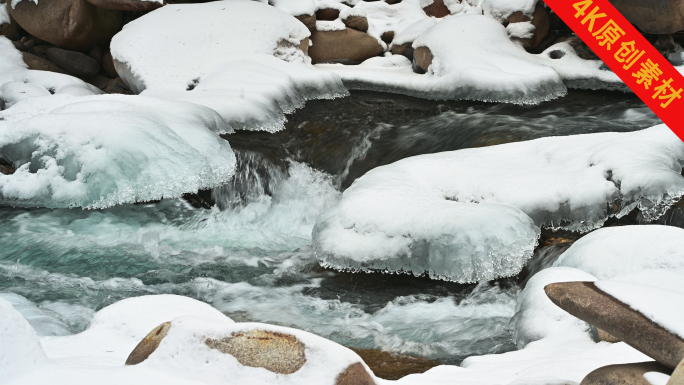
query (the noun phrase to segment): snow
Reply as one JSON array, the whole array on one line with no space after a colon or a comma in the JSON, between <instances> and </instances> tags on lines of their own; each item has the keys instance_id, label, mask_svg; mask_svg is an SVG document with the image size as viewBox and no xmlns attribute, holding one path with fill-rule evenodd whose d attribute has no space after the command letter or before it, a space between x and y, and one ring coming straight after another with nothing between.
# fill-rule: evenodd
<instances>
[{"instance_id":1,"label":"snow","mask_svg":"<svg viewBox=\"0 0 684 385\"><path fill-rule=\"evenodd\" d=\"M19 101L27 98L52 94L59 95L68 95L81 96L102 94L101 90L74 77L64 74L34 70L29 70L23 60L22 53L15 48L11 41L0 35L0 110L7 108Z\"/></svg>"},{"instance_id":2,"label":"snow","mask_svg":"<svg viewBox=\"0 0 684 385\"><path fill-rule=\"evenodd\" d=\"M149 96L188 101L210 107L216 111L235 129L278 131L284 128L285 114L303 106L306 100L344 96L348 94L337 75L316 69L310 65L310 60L298 47L311 33L301 22L279 9L254 1L222 1L198 4L171 4L149 13L128 24L112 39L111 50L118 73L134 92Z\"/></svg>"},{"instance_id":3,"label":"snow","mask_svg":"<svg viewBox=\"0 0 684 385\"><path fill-rule=\"evenodd\" d=\"M580 269L587 272L600 279L608 279L649 269L684 269L684 229L669 226L653 225L636 225L632 226L609 227L599 229L581 238L577 241L559 257L553 266L566 266Z\"/></svg>"},{"instance_id":4,"label":"snow","mask_svg":"<svg viewBox=\"0 0 684 385\"><path fill-rule=\"evenodd\" d=\"M428 47L434 58L427 74L416 74L409 68L393 71L327 64L320 64L315 66L339 74L347 88L399 93L429 99L462 99L525 104L534 104L566 95L566 89L556 71L544 64L539 64L539 59L510 40L506 28L490 17L476 14L464 14L444 19L420 35L413 43L413 48ZM423 22L399 41L407 40L427 26L428 22Z\"/></svg>"},{"instance_id":5,"label":"snow","mask_svg":"<svg viewBox=\"0 0 684 385\"><path fill-rule=\"evenodd\" d=\"M39 308L29 300L19 295L12 293L0 293L0 298L10 303L15 309L21 313L38 335L44 336L48 335L57 336L67 335L71 334L66 324L49 312Z\"/></svg>"},{"instance_id":6,"label":"snow","mask_svg":"<svg viewBox=\"0 0 684 385\"><path fill-rule=\"evenodd\" d=\"M293 16L313 15L316 10L316 6L313 0L270 0L269 3L275 7Z\"/></svg>"},{"instance_id":7,"label":"snow","mask_svg":"<svg viewBox=\"0 0 684 385\"><path fill-rule=\"evenodd\" d=\"M437 24L437 21L433 18L423 18L410 25L404 29L400 32L396 33L394 38L391 45L400 45L415 41L419 36Z\"/></svg>"},{"instance_id":8,"label":"snow","mask_svg":"<svg viewBox=\"0 0 684 385\"><path fill-rule=\"evenodd\" d=\"M4 24L10 24L11 20L6 3L2 4L0 4L0 27Z\"/></svg>"},{"instance_id":9,"label":"snow","mask_svg":"<svg viewBox=\"0 0 684 385\"><path fill-rule=\"evenodd\" d=\"M0 121L0 156L13 163L17 170L12 175L0 175L0 203L7 205L37 207L69 207L102 208L124 203L140 202L177 197L185 193L218 186L228 181L234 172L235 157L228 143L220 138L215 132L231 132L224 122L213 110L197 105L139 96L109 95L85 97L72 97L63 95L25 99L2 113L6 119ZM37 105L48 106L46 110L35 109Z\"/></svg>"},{"instance_id":10,"label":"snow","mask_svg":"<svg viewBox=\"0 0 684 385\"><path fill-rule=\"evenodd\" d=\"M534 12L535 7L537 3L537 0L484 0L482 7L486 14L502 22L504 21L512 14L519 11L526 15L531 17Z\"/></svg>"},{"instance_id":11,"label":"snow","mask_svg":"<svg viewBox=\"0 0 684 385\"><path fill-rule=\"evenodd\" d=\"M493 279L517 274L531 255L541 226L586 232L599 227L611 216L622 217L637 207L647 220L657 218L684 193L684 178L680 175L684 158L684 144L664 124L632 133L606 133L544 138L530 141L411 157L370 171L345 191L340 202L319 217L313 233L314 249L321 265L337 269L357 271L377 270L395 272L429 273L430 277L465 282Z\"/></svg>"},{"instance_id":12,"label":"snow","mask_svg":"<svg viewBox=\"0 0 684 385\"><path fill-rule=\"evenodd\" d=\"M546 295L544 287L549 284L559 282L584 281L596 281L595 277L590 274L578 269L566 267L553 267L541 271L532 277L518 297L515 314L511 321L517 346L522 349L530 343L544 338L575 334L580 335L587 335L590 327L587 323L576 318L554 304Z\"/></svg>"},{"instance_id":13,"label":"snow","mask_svg":"<svg viewBox=\"0 0 684 385\"><path fill-rule=\"evenodd\" d=\"M345 30L346 26L339 17L338 19L330 21L320 20L316 20L316 31L338 31Z\"/></svg>"},{"instance_id":14,"label":"snow","mask_svg":"<svg viewBox=\"0 0 684 385\"><path fill-rule=\"evenodd\" d=\"M536 28L531 22L520 22L518 23L511 23L506 26L506 29L510 37L522 39L532 38L534 36L534 32Z\"/></svg>"},{"instance_id":15,"label":"snow","mask_svg":"<svg viewBox=\"0 0 684 385\"><path fill-rule=\"evenodd\" d=\"M652 385L665 385L669 382L670 376L666 375L666 374L658 372L648 372L643 375L643 377Z\"/></svg>"}]
</instances>

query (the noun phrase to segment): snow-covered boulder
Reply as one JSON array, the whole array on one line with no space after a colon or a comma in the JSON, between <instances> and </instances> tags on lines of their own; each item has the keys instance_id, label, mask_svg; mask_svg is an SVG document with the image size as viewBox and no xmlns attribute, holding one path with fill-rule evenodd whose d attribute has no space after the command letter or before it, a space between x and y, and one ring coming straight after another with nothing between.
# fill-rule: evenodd
<instances>
[{"instance_id":1,"label":"snow-covered boulder","mask_svg":"<svg viewBox=\"0 0 684 385\"><path fill-rule=\"evenodd\" d=\"M610 227L599 229L581 238L559 257L553 266L565 266L580 269L600 279L607 279L651 269L684 269L684 229L669 226L653 225L640 225L636 226L628 226Z\"/></svg>"},{"instance_id":2,"label":"snow-covered boulder","mask_svg":"<svg viewBox=\"0 0 684 385\"><path fill-rule=\"evenodd\" d=\"M589 325L564 311L551 302L544 291L544 287L550 283L576 281L596 281L595 277L581 270L567 267L554 267L542 271L533 276L527 283L524 289L518 296L515 315L511 320L516 343L521 349L531 342L550 337L575 333L588 333Z\"/></svg>"},{"instance_id":3,"label":"snow-covered boulder","mask_svg":"<svg viewBox=\"0 0 684 385\"><path fill-rule=\"evenodd\" d=\"M10 107L21 100L37 96L56 95L66 95L81 96L102 94L100 90L93 86L88 84L77 78L68 75L45 71L29 70L27 65L23 60L22 55L6 37L0 35L0 110Z\"/></svg>"},{"instance_id":4,"label":"snow-covered boulder","mask_svg":"<svg viewBox=\"0 0 684 385\"><path fill-rule=\"evenodd\" d=\"M303 106L305 100L343 96L348 94L336 75L313 68L306 54L310 32L301 22L279 9L255 1L224 1L199 4L184 4L168 5L143 16L128 24L112 39L111 48L117 72L133 91L149 96L188 101L207 106L217 111L233 128L275 131L282 129L286 114Z\"/></svg>"},{"instance_id":5,"label":"snow-covered boulder","mask_svg":"<svg viewBox=\"0 0 684 385\"><path fill-rule=\"evenodd\" d=\"M24 206L101 208L121 204L179 197L185 193L218 186L228 181L234 173L235 157L228 143L219 137L215 132L232 132L220 116L208 108L188 103L138 96L110 95L83 97L73 97L64 95L25 99L2 113L0 124L0 157L12 164L17 170L11 175L0 174L0 203L5 205Z\"/></svg>"},{"instance_id":6,"label":"snow-covered boulder","mask_svg":"<svg viewBox=\"0 0 684 385\"><path fill-rule=\"evenodd\" d=\"M517 274L532 253L540 226L586 232L599 227L611 216L622 217L637 207L647 219L657 218L684 193L684 179L681 174L684 157L684 143L664 125L630 133L606 133L544 138L530 141L411 157L370 171L345 191L340 202L319 217L313 235L316 256L323 265L339 269L405 271L464 282L469 282Z\"/></svg>"},{"instance_id":7,"label":"snow-covered boulder","mask_svg":"<svg viewBox=\"0 0 684 385\"><path fill-rule=\"evenodd\" d=\"M49 363L34 330L22 315L9 302L0 297L0 370L3 382L12 380L27 374L36 368Z\"/></svg>"}]
</instances>

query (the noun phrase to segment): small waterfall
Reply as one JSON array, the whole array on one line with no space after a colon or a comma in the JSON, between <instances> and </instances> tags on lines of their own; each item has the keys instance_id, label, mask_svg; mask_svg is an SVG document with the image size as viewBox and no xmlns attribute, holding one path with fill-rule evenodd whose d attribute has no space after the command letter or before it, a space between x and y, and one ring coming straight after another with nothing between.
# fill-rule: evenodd
<instances>
[{"instance_id":1,"label":"small waterfall","mask_svg":"<svg viewBox=\"0 0 684 385\"><path fill-rule=\"evenodd\" d=\"M529 279L541 270L551 267L554 263L575 241L568 241L570 242L554 243L545 245L538 247L533 256L528 262L519 275L520 281L520 287L524 288Z\"/></svg>"}]
</instances>

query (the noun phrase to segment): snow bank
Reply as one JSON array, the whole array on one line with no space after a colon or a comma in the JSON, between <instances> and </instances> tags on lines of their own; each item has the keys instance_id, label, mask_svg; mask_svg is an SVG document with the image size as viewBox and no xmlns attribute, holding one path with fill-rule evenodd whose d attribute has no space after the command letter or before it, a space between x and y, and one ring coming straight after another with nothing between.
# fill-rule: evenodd
<instances>
[{"instance_id":1,"label":"snow bank","mask_svg":"<svg viewBox=\"0 0 684 385\"><path fill-rule=\"evenodd\" d=\"M29 373L37 367L48 363L48 360L33 329L22 315L6 300L0 297L0 370L3 382L15 379Z\"/></svg>"},{"instance_id":2,"label":"snow bank","mask_svg":"<svg viewBox=\"0 0 684 385\"><path fill-rule=\"evenodd\" d=\"M282 130L286 114L302 106L306 100L344 96L348 94L336 75L315 69L309 64L310 60L300 48L300 43L305 42L310 33L302 23L279 9L254 1L224 1L199 4L179 4L162 7L128 24L112 39L111 50L117 71L133 91L149 96L188 101L207 106L217 111L234 129Z\"/></svg>"},{"instance_id":3,"label":"snow bank","mask_svg":"<svg viewBox=\"0 0 684 385\"><path fill-rule=\"evenodd\" d=\"M421 35L413 44L413 48L428 47L434 57L427 73L423 75L415 74L409 67L394 71L337 65L323 64L316 66L340 74L345 85L350 88L399 93L429 99L462 99L525 104L534 104L566 95L566 89L559 75L550 67L540 64L536 58L511 41L505 28L498 22L490 17L474 14L465 14L445 19Z\"/></svg>"},{"instance_id":4,"label":"snow bank","mask_svg":"<svg viewBox=\"0 0 684 385\"><path fill-rule=\"evenodd\" d=\"M198 105L137 96L107 95L81 98L62 96L27 99L3 113L8 118L0 122L0 156L13 163L17 170L12 175L0 175L0 203L7 205L26 206L103 208L119 204L178 197L182 194L221 185L231 179L235 166L235 157L228 143L213 132L229 131L224 122L214 111ZM48 104L52 109L38 115L33 105ZM27 117L17 121L18 116Z\"/></svg>"},{"instance_id":5,"label":"snow bank","mask_svg":"<svg viewBox=\"0 0 684 385\"><path fill-rule=\"evenodd\" d=\"M684 269L684 229L668 226L652 225L610 227L599 229L581 238L559 257L553 266L566 266L580 269L589 273L600 279L609 279L626 274L649 269Z\"/></svg>"},{"instance_id":6,"label":"snow bank","mask_svg":"<svg viewBox=\"0 0 684 385\"><path fill-rule=\"evenodd\" d=\"M584 281L596 281L595 277L581 270L567 267L556 267L543 270L532 277L518 297L515 316L510 320L513 327L516 343L521 349L531 342L550 337L574 334L586 334L589 330L589 325L561 309L550 300L544 291L544 287L549 284L559 282Z\"/></svg>"},{"instance_id":7,"label":"snow bank","mask_svg":"<svg viewBox=\"0 0 684 385\"><path fill-rule=\"evenodd\" d=\"M30 97L50 95L51 94L81 96L102 94L101 90L78 79L68 75L44 71L29 70L23 60L22 55L6 37L0 35L0 110L7 108L19 101ZM0 11L0 20L2 15Z\"/></svg>"},{"instance_id":8,"label":"snow bank","mask_svg":"<svg viewBox=\"0 0 684 385\"><path fill-rule=\"evenodd\" d=\"M373 170L357 180L344 194L338 205L323 213L314 228L313 239L316 255L322 265L344 270L385 270L393 272L410 271L417 275L427 271L431 277L467 282L516 274L531 255L540 226L585 232L601 226L609 216L621 217L637 207L646 218L657 218L684 193L684 178L680 175L684 158L684 144L664 124L633 133L606 133L544 138L530 141L411 157Z\"/></svg>"}]
</instances>

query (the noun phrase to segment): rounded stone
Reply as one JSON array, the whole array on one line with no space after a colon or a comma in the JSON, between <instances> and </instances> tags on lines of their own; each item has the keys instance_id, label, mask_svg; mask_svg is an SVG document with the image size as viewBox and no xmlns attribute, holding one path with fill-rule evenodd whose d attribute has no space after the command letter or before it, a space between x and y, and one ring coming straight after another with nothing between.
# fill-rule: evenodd
<instances>
[{"instance_id":1,"label":"rounded stone","mask_svg":"<svg viewBox=\"0 0 684 385\"><path fill-rule=\"evenodd\" d=\"M108 51L103 54L102 59L102 66L104 70L107 74L109 76L112 78L116 78L119 76L116 70L114 65L114 61L110 51Z\"/></svg>"},{"instance_id":2,"label":"rounded stone","mask_svg":"<svg viewBox=\"0 0 684 385\"><path fill-rule=\"evenodd\" d=\"M91 76L96 76L99 72L99 65L96 60L89 56L80 52L61 49L62 48L53 47L46 50L45 53L48 59L60 66L73 75L86 77Z\"/></svg>"},{"instance_id":3,"label":"rounded stone","mask_svg":"<svg viewBox=\"0 0 684 385\"><path fill-rule=\"evenodd\" d=\"M333 62L339 62L352 64L361 62L369 58L381 55L384 50L377 40L373 37L365 33L349 28L344 30L334 31L316 31L312 32L311 39L313 44L309 49L309 55L312 59L312 63Z\"/></svg>"},{"instance_id":4,"label":"rounded stone","mask_svg":"<svg viewBox=\"0 0 684 385\"><path fill-rule=\"evenodd\" d=\"M339 17L340 11L336 9L330 8L325 8L317 10L315 15L317 20L330 21L336 20Z\"/></svg>"},{"instance_id":5,"label":"rounded stone","mask_svg":"<svg viewBox=\"0 0 684 385\"><path fill-rule=\"evenodd\" d=\"M421 73L425 73L428 69L431 64L433 59L433 55L428 47L423 46L414 49L413 56L413 63L414 71Z\"/></svg>"},{"instance_id":6,"label":"rounded stone","mask_svg":"<svg viewBox=\"0 0 684 385\"><path fill-rule=\"evenodd\" d=\"M450 15L450 12L443 0L433 0L433 2L429 5L422 9L426 14L426 15L438 18L441 18Z\"/></svg>"},{"instance_id":7,"label":"rounded stone","mask_svg":"<svg viewBox=\"0 0 684 385\"><path fill-rule=\"evenodd\" d=\"M340 373L336 379L335 385L376 385L374 381L370 375L366 370L363 364L359 363L354 363L349 366L341 373Z\"/></svg>"},{"instance_id":8,"label":"rounded stone","mask_svg":"<svg viewBox=\"0 0 684 385\"><path fill-rule=\"evenodd\" d=\"M353 15L354 16L350 16L343 20L343 22L347 27L363 32L367 32L369 25L368 21L366 17Z\"/></svg>"},{"instance_id":9,"label":"rounded stone","mask_svg":"<svg viewBox=\"0 0 684 385\"><path fill-rule=\"evenodd\" d=\"M658 372L666 374L670 374L670 369L654 361L648 362L610 365L596 369L587 375L582 381L580 385L652 385L644 378L644 374L650 372Z\"/></svg>"},{"instance_id":10,"label":"rounded stone","mask_svg":"<svg viewBox=\"0 0 684 385\"><path fill-rule=\"evenodd\" d=\"M126 0L86 0L90 3L98 7L105 9L122 11L143 12L147 12L161 7L165 4L154 1Z\"/></svg>"},{"instance_id":11,"label":"rounded stone","mask_svg":"<svg viewBox=\"0 0 684 385\"><path fill-rule=\"evenodd\" d=\"M24 62L27 64L29 69L34 70L48 71L51 72L67 74L67 71L60 67L56 64L48 60L36 55L29 53L26 52L22 53Z\"/></svg>"},{"instance_id":12,"label":"rounded stone","mask_svg":"<svg viewBox=\"0 0 684 385\"><path fill-rule=\"evenodd\" d=\"M306 14L304 15L299 15L294 17L297 19L305 25L310 31L315 29L316 25L316 17L315 13L310 15Z\"/></svg>"},{"instance_id":13,"label":"rounded stone","mask_svg":"<svg viewBox=\"0 0 684 385\"><path fill-rule=\"evenodd\" d=\"M171 322L165 322L154 329L135 347L126 360L125 365L136 365L146 360L158 347L161 342L168 333L171 326Z\"/></svg>"}]
</instances>

